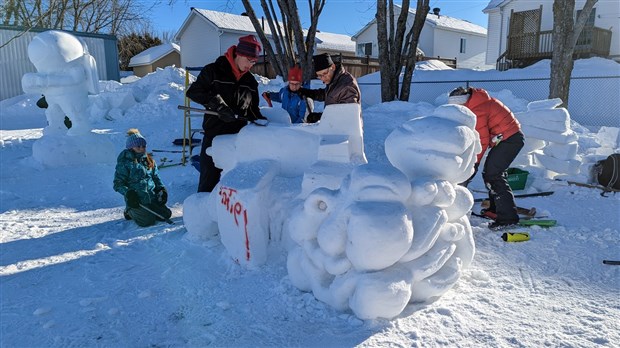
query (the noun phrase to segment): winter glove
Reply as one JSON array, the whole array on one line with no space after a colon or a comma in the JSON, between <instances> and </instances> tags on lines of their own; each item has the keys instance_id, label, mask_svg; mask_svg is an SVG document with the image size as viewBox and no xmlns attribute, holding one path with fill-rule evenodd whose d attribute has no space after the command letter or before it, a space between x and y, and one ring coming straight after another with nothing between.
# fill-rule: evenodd
<instances>
[{"instance_id":1,"label":"winter glove","mask_svg":"<svg viewBox=\"0 0 620 348\"><path fill-rule=\"evenodd\" d=\"M167 190L163 187L156 189L155 192L157 197L157 201L161 204L164 205L166 204L168 199L168 195Z\"/></svg>"},{"instance_id":2,"label":"winter glove","mask_svg":"<svg viewBox=\"0 0 620 348\"><path fill-rule=\"evenodd\" d=\"M214 111L218 113L218 118L222 121L227 123L232 122L238 120L238 116L234 112L226 103L219 94L211 98L205 106L207 110Z\"/></svg>"},{"instance_id":3,"label":"winter glove","mask_svg":"<svg viewBox=\"0 0 620 348\"><path fill-rule=\"evenodd\" d=\"M306 118L306 123L315 123L319 121L321 119L322 113L318 112L311 112L313 113L309 113Z\"/></svg>"},{"instance_id":4,"label":"winter glove","mask_svg":"<svg viewBox=\"0 0 620 348\"><path fill-rule=\"evenodd\" d=\"M140 203L139 198L137 192L133 190L129 190L125 195L126 202L129 207L132 208L139 208Z\"/></svg>"}]
</instances>

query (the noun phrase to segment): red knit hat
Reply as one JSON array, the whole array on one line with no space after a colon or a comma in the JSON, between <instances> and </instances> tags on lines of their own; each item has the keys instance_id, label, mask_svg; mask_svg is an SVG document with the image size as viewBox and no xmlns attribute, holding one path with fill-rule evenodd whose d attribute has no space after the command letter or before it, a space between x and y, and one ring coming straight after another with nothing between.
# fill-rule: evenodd
<instances>
[{"instance_id":1,"label":"red knit hat","mask_svg":"<svg viewBox=\"0 0 620 348\"><path fill-rule=\"evenodd\" d=\"M236 50L236 54L239 55L254 59L256 59L260 56L261 48L260 44L257 40L253 35L248 35L246 36L240 37L237 46Z\"/></svg>"},{"instance_id":2,"label":"red knit hat","mask_svg":"<svg viewBox=\"0 0 620 348\"><path fill-rule=\"evenodd\" d=\"M300 67L296 66L289 68L288 77L288 81L302 82L302 71Z\"/></svg>"}]
</instances>

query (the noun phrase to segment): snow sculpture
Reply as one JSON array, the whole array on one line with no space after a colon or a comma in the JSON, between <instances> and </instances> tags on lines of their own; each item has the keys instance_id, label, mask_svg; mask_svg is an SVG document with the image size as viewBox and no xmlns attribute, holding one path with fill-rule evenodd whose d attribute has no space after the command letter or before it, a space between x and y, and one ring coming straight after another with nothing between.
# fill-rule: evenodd
<instances>
[{"instance_id":1,"label":"snow sculpture","mask_svg":"<svg viewBox=\"0 0 620 348\"><path fill-rule=\"evenodd\" d=\"M114 146L104 137L92 135L89 119L89 93L98 94L98 77L95 59L88 53L86 45L69 33L53 30L36 35L28 46L28 55L38 72L25 74L22 78L22 88L27 93L35 93L44 95L48 104L45 114L49 125L44 130L44 136L33 145L33 156L41 163L52 166L66 163L61 157L74 157L74 163L92 163L113 161ZM64 122L65 115L72 121L72 127L67 131ZM76 138L61 137L66 134ZM84 141L84 137L89 137L89 142Z\"/></svg>"},{"instance_id":2,"label":"snow sculpture","mask_svg":"<svg viewBox=\"0 0 620 348\"><path fill-rule=\"evenodd\" d=\"M244 265L255 266L267 261L267 244L278 241L287 246L287 268L292 284L302 290L312 292L316 298L340 310L351 310L361 319L392 318L400 314L409 302L432 301L451 288L472 261L475 248L467 214L473 204L473 198L467 189L456 185L472 175L477 152L481 151L473 113L462 106L448 105L437 108L432 115L409 121L390 134L385 143L386 154L393 166L366 164L363 154L359 105L349 104L327 106L319 125L271 125L267 127L247 126L239 134L217 137L209 151L225 173L213 194L195 194L184 202L184 215L190 238L202 239L213 235L218 227L222 243L233 258ZM298 191L286 193L278 183L282 180L297 181Z\"/></svg>"},{"instance_id":3,"label":"snow sculpture","mask_svg":"<svg viewBox=\"0 0 620 348\"><path fill-rule=\"evenodd\" d=\"M293 193L280 192L274 184L275 178L303 178L301 187L314 187L319 183L327 187L336 188L353 167L367 162L363 150L363 143L360 106L356 104L339 104L325 108L321 122L317 124L290 124L290 117L288 122L278 123L283 119L278 111L267 109L264 113L271 121L268 127L246 126L237 134L219 136L214 139L213 146L207 150L212 156L216 165L223 170L220 182L212 194L194 195L187 198L184 204L184 219L191 236L199 239L217 234L215 230L219 228L221 239L233 259L246 266L253 267L263 264L267 258L267 247L269 238L278 232L269 227L272 223L268 217L271 208L270 201L275 198L276 204ZM201 223L192 222L199 215ZM196 206L209 207L199 211Z\"/></svg>"},{"instance_id":4,"label":"snow sculpture","mask_svg":"<svg viewBox=\"0 0 620 348\"><path fill-rule=\"evenodd\" d=\"M552 172L560 174L577 175L580 170L581 160L577 157L578 147L578 137L570 128L570 115L566 108L557 107L563 103L559 98L536 101L528 103L528 110L515 115L521 124L525 137L525 145L513 165L530 166L539 165Z\"/></svg>"}]
</instances>

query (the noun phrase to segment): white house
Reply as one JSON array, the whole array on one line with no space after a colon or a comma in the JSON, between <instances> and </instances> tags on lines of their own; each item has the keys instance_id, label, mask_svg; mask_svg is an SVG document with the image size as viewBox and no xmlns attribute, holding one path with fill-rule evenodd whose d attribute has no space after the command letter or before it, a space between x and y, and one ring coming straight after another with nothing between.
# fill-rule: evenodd
<instances>
[{"instance_id":1,"label":"white house","mask_svg":"<svg viewBox=\"0 0 620 348\"><path fill-rule=\"evenodd\" d=\"M506 53L512 47L513 52L508 52L508 56L517 59L532 57L522 65L532 64L533 60L551 58L552 47L551 42L553 23L553 0L491 0L483 11L488 15L488 31L486 63L495 65L499 58ZM620 3L616 1L598 1L594 7L584 30L583 39L579 40L576 49L581 51L581 56L600 56L612 58L620 61L620 23L619 19L620 11ZM575 17L584 5L585 0L577 0L575 6Z\"/></svg>"},{"instance_id":2,"label":"white house","mask_svg":"<svg viewBox=\"0 0 620 348\"><path fill-rule=\"evenodd\" d=\"M152 47L149 48L139 53L131 58L128 66L133 68L134 75L142 77L154 71L158 68L162 68L173 65L180 68L180 46L174 43L164 43L164 44Z\"/></svg>"},{"instance_id":3,"label":"white house","mask_svg":"<svg viewBox=\"0 0 620 348\"><path fill-rule=\"evenodd\" d=\"M181 67L201 67L211 62L224 53L231 46L237 44L239 37L256 33L249 17L221 12L201 9L193 8L176 34L174 39L181 45ZM354 55L355 45L349 36L339 34L316 32L315 53L327 52L331 54L341 53L345 55ZM271 31L265 22L265 32L268 38L271 36Z\"/></svg>"},{"instance_id":4,"label":"white house","mask_svg":"<svg viewBox=\"0 0 620 348\"><path fill-rule=\"evenodd\" d=\"M419 38L418 48L422 50L427 57L457 58L457 68L486 68L485 61L487 30L482 27L464 20L443 15L437 10L437 14L433 13L428 14ZM357 56L368 56L378 58L377 24L375 18L351 37L356 42ZM416 10L410 8L407 21L407 29L413 25ZM402 9L399 5L394 5L394 15L396 21Z\"/></svg>"}]
</instances>

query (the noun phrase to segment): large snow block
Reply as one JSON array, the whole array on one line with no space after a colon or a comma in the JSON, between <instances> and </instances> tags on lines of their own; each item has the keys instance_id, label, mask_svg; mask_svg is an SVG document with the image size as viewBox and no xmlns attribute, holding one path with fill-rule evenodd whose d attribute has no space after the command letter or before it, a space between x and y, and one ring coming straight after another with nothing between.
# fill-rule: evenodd
<instances>
[{"instance_id":1,"label":"large snow block","mask_svg":"<svg viewBox=\"0 0 620 348\"><path fill-rule=\"evenodd\" d=\"M270 186L278 170L277 162L265 160L238 164L233 170L226 173L221 179L218 193L220 200L216 207L218 225L222 243L235 262L250 267L260 266L266 262L269 237L269 225L268 216L264 212L264 203L269 201L268 196Z\"/></svg>"},{"instance_id":2,"label":"large snow block","mask_svg":"<svg viewBox=\"0 0 620 348\"><path fill-rule=\"evenodd\" d=\"M535 152L537 162L541 164L545 169L561 174L575 175L579 174L581 162L577 159L573 159L565 160L556 158L548 155Z\"/></svg>"},{"instance_id":3,"label":"large snow block","mask_svg":"<svg viewBox=\"0 0 620 348\"><path fill-rule=\"evenodd\" d=\"M326 107L325 108L320 121L316 126L310 125L301 128L302 130L321 135L323 139L324 145L332 143L334 138L328 136L346 136L349 153L349 162L356 164L363 164L367 163L363 146L363 133L361 113L361 108L359 104L351 103L353 104L333 104ZM325 157L318 160L339 162L339 159L334 159Z\"/></svg>"}]
</instances>

